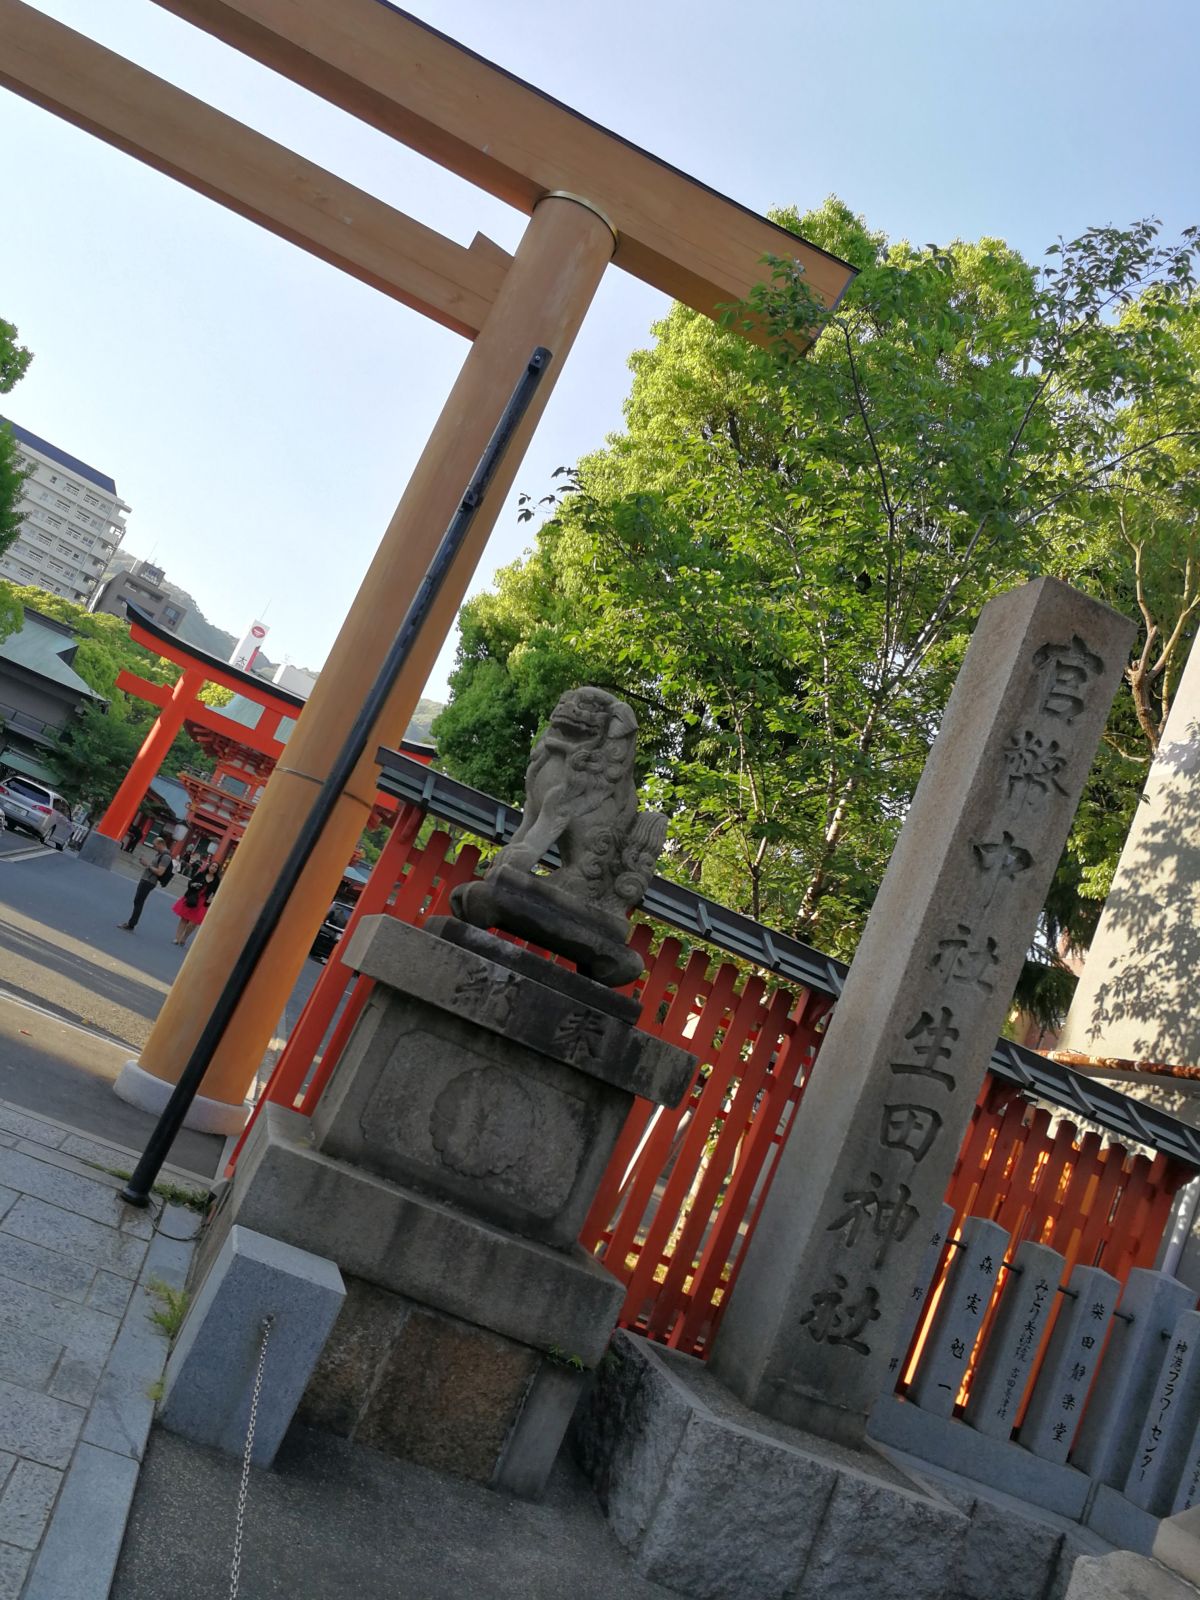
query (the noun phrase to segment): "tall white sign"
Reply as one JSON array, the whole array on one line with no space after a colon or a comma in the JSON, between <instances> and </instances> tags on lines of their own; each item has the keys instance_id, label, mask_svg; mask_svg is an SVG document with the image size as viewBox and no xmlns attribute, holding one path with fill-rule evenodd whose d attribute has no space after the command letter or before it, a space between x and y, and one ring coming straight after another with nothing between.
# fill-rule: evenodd
<instances>
[{"instance_id":1,"label":"tall white sign","mask_svg":"<svg viewBox=\"0 0 1200 1600\"><path fill-rule=\"evenodd\" d=\"M235 647L229 659L231 665L243 670L249 670L260 650L268 631L267 625L255 620Z\"/></svg>"}]
</instances>

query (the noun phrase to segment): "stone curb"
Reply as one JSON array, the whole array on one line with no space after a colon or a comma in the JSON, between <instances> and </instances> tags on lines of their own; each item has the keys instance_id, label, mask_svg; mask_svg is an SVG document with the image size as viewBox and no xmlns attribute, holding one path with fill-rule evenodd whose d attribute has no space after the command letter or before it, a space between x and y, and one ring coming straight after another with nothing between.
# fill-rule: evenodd
<instances>
[{"instance_id":1,"label":"stone curb","mask_svg":"<svg viewBox=\"0 0 1200 1600\"><path fill-rule=\"evenodd\" d=\"M162 1377L169 1349L166 1337L147 1318L154 1305L147 1286L153 1279L182 1290L198 1231L198 1219L183 1207L165 1206L101 1377L99 1385L21 1596L23 1600L107 1600L124 1536L140 1465L155 1410L154 1387Z\"/></svg>"}]
</instances>

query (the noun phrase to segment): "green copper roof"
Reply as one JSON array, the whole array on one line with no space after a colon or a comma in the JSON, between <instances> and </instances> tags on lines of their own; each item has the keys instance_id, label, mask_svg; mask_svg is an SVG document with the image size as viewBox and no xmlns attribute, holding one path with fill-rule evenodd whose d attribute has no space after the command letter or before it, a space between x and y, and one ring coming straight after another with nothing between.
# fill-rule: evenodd
<instances>
[{"instance_id":1,"label":"green copper roof","mask_svg":"<svg viewBox=\"0 0 1200 1600\"><path fill-rule=\"evenodd\" d=\"M103 697L95 693L62 657L73 654L78 642L71 633L35 612L26 609L22 628L0 642L0 663L10 663L93 700L102 701Z\"/></svg>"}]
</instances>

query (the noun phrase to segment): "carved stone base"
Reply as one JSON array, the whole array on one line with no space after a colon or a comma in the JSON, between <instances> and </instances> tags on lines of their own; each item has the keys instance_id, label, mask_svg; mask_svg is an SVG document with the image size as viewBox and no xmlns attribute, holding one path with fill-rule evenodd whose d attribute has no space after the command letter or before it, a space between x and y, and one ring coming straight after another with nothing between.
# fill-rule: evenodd
<instances>
[{"instance_id":1,"label":"carved stone base","mask_svg":"<svg viewBox=\"0 0 1200 1600\"><path fill-rule=\"evenodd\" d=\"M521 1495L536 1497L544 1483L584 1383L583 1371L483 1328L442 1314L360 1280L348 1281L346 1306L313 1374L298 1419L382 1451Z\"/></svg>"},{"instance_id":2,"label":"carved stone base","mask_svg":"<svg viewBox=\"0 0 1200 1600\"><path fill-rule=\"evenodd\" d=\"M299 1418L380 1449L531 1499L541 1493L585 1375L601 1359L623 1298L622 1285L581 1249L555 1250L512 1234L311 1149L306 1118L269 1103L254 1125L196 1259L192 1287L198 1290L235 1223L337 1262L347 1282L348 1298L302 1401Z\"/></svg>"},{"instance_id":3,"label":"carved stone base","mask_svg":"<svg viewBox=\"0 0 1200 1600\"><path fill-rule=\"evenodd\" d=\"M458 886L451 892L451 904L457 918L483 929L499 927L567 957L587 976L608 987L616 988L635 981L644 968L641 956L628 946L629 923L617 914L596 909L556 889L551 881L499 864L493 867L487 878Z\"/></svg>"},{"instance_id":4,"label":"carved stone base","mask_svg":"<svg viewBox=\"0 0 1200 1600\"><path fill-rule=\"evenodd\" d=\"M571 994L391 917L366 918L345 947L343 959L378 982L312 1121L318 1150L444 1198L513 1231L565 1249L574 1244L635 1095L676 1105L690 1082L693 1057L578 999L580 990L591 998L597 986L571 973ZM539 960L548 976L557 969Z\"/></svg>"},{"instance_id":5,"label":"carved stone base","mask_svg":"<svg viewBox=\"0 0 1200 1600\"><path fill-rule=\"evenodd\" d=\"M639 1020L642 1004L636 997L607 987L524 946L451 916L431 916L423 924L424 931L483 957L549 988L632 1025Z\"/></svg>"},{"instance_id":6,"label":"carved stone base","mask_svg":"<svg viewBox=\"0 0 1200 1600\"><path fill-rule=\"evenodd\" d=\"M342 959L377 982L312 1121L272 1103L262 1108L196 1258L198 1286L234 1223L334 1261L349 1282L348 1300L307 1392L303 1417L368 1444L528 1497L540 1494L583 1382L603 1354L624 1297L623 1286L577 1244L578 1232L635 1095L676 1105L689 1084L695 1060L687 1053L639 1031L620 1015L584 1003L596 986L572 973L562 987L389 917L366 917L342 949Z\"/></svg>"}]
</instances>

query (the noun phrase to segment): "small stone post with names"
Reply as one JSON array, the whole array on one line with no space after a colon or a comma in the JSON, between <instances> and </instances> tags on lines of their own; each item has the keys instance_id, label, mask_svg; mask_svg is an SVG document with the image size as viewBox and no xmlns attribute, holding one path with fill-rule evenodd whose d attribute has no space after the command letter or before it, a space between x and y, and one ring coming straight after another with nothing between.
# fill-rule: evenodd
<instances>
[{"instance_id":1,"label":"small stone post with names","mask_svg":"<svg viewBox=\"0 0 1200 1600\"><path fill-rule=\"evenodd\" d=\"M1006 1273L996 1317L975 1374L965 1411L966 1421L979 1431L1004 1441L1011 1437L1049 1320L1057 1304L1064 1263L1062 1254L1027 1239L1017 1247L1010 1271Z\"/></svg>"},{"instance_id":2,"label":"small stone post with names","mask_svg":"<svg viewBox=\"0 0 1200 1600\"><path fill-rule=\"evenodd\" d=\"M1053 579L1041 578L995 599L984 608L795 1122L713 1349L715 1374L754 1409L833 1439L858 1443L873 1405L894 1381L888 1370L929 1235L1061 851L1134 636L1130 621Z\"/></svg>"},{"instance_id":3,"label":"small stone post with names","mask_svg":"<svg viewBox=\"0 0 1200 1600\"><path fill-rule=\"evenodd\" d=\"M965 1218L922 1356L912 1395L921 1408L949 1418L953 1413L956 1400L999 1283L1010 1235L1003 1228L981 1217Z\"/></svg>"}]
</instances>

